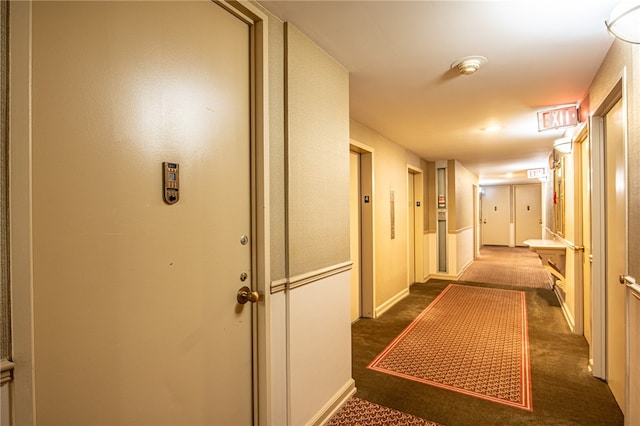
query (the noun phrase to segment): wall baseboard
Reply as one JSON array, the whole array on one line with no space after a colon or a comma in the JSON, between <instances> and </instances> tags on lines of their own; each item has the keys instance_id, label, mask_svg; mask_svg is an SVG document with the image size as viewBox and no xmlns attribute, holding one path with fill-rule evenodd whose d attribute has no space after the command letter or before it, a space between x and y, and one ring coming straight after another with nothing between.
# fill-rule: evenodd
<instances>
[{"instance_id":1,"label":"wall baseboard","mask_svg":"<svg viewBox=\"0 0 640 426\"><path fill-rule=\"evenodd\" d=\"M564 299L561 292L559 291L557 286L554 285L554 291L561 305L563 314L569 326L572 333L575 333L575 322L567 304Z\"/></svg>"},{"instance_id":2,"label":"wall baseboard","mask_svg":"<svg viewBox=\"0 0 640 426\"><path fill-rule=\"evenodd\" d=\"M320 426L326 424L335 413L356 393L355 381L351 379L342 386L342 387L327 403L307 424L307 426Z\"/></svg>"},{"instance_id":3,"label":"wall baseboard","mask_svg":"<svg viewBox=\"0 0 640 426\"><path fill-rule=\"evenodd\" d=\"M460 271L457 275L456 280L459 280L460 278L464 273L474 262L474 261L472 258L467 264L462 267Z\"/></svg>"},{"instance_id":4,"label":"wall baseboard","mask_svg":"<svg viewBox=\"0 0 640 426\"><path fill-rule=\"evenodd\" d=\"M409 295L409 287L401 291L391 298L386 301L375 309L375 316L376 318L383 314L401 300Z\"/></svg>"},{"instance_id":5,"label":"wall baseboard","mask_svg":"<svg viewBox=\"0 0 640 426\"><path fill-rule=\"evenodd\" d=\"M441 274L435 273L437 274L432 274L428 275L425 279L425 282L431 279L446 280L450 280L455 281L458 279L457 275Z\"/></svg>"}]
</instances>

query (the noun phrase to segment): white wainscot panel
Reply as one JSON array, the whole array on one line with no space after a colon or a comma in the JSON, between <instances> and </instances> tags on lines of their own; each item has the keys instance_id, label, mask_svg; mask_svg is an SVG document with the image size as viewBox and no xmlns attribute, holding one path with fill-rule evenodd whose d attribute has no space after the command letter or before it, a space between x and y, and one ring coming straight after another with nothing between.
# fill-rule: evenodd
<instances>
[{"instance_id":1,"label":"white wainscot panel","mask_svg":"<svg viewBox=\"0 0 640 426\"><path fill-rule=\"evenodd\" d=\"M316 424L326 415L323 411L332 410L332 406L355 388L351 373L351 331L350 308L350 272L346 271L293 289L289 295L289 336L290 424L295 425Z\"/></svg>"},{"instance_id":2,"label":"white wainscot panel","mask_svg":"<svg viewBox=\"0 0 640 426\"><path fill-rule=\"evenodd\" d=\"M11 419L11 412L12 408L11 406L9 393L10 393L10 383L3 383L0 389L0 425L10 425Z\"/></svg>"},{"instance_id":3,"label":"white wainscot panel","mask_svg":"<svg viewBox=\"0 0 640 426\"><path fill-rule=\"evenodd\" d=\"M282 291L270 295L269 303L270 315L270 323L269 333L271 353L268 358L269 364L267 368L268 372L268 381L270 399L268 403L270 407L268 411L269 417L266 424L286 424L287 414L287 401L286 397L287 377L287 354L286 331L287 327L286 320L286 293Z\"/></svg>"},{"instance_id":4,"label":"white wainscot panel","mask_svg":"<svg viewBox=\"0 0 640 426\"><path fill-rule=\"evenodd\" d=\"M454 272L457 274L461 273L474 259L473 234L473 227L470 227L461 231L456 234L456 248L457 270Z\"/></svg>"}]
</instances>

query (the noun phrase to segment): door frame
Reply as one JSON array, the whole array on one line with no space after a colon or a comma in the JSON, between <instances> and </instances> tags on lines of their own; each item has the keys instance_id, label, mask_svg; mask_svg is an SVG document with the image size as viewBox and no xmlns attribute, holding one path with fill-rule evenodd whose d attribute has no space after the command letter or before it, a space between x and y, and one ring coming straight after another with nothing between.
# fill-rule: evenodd
<instances>
[{"instance_id":1,"label":"door frame","mask_svg":"<svg viewBox=\"0 0 640 426\"><path fill-rule=\"evenodd\" d=\"M628 168L627 149L628 143L627 138L626 69L623 70L616 82L600 105L596 108L590 119L591 157L592 177L592 210L591 227L593 262L592 277L592 363L592 374L596 377L606 380L607 365L606 348L607 337L606 332L607 319L606 310L607 303L606 296L606 235L605 231L606 225L605 147L604 118L614 105L621 99L624 117L623 134L625 150L625 172ZM623 244L628 248L628 233Z\"/></svg>"},{"instance_id":2,"label":"door frame","mask_svg":"<svg viewBox=\"0 0 640 426\"><path fill-rule=\"evenodd\" d=\"M574 313L573 333L583 335L584 333L585 315L584 297L585 297L584 269L589 266L588 261L585 257L583 227L589 225L584 223L583 207L584 205L584 188L590 184L584 181L583 174L584 167L588 167L588 159L583 158L582 145L588 141L589 136L587 126L583 125L582 127L578 127L575 135L572 139L573 149L573 159L574 165L573 169L574 191L573 215L574 219L571 225L573 228L574 242L566 250L573 250L574 262L574 302L575 306Z\"/></svg>"},{"instance_id":3,"label":"door frame","mask_svg":"<svg viewBox=\"0 0 640 426\"><path fill-rule=\"evenodd\" d=\"M253 376L253 402L254 424L271 424L273 415L277 408L273 406L269 385L272 381L271 375L270 356L267 349L271 340L270 319L270 297L271 293L270 258L270 206L269 167L269 138L268 57L268 16L252 3L221 0L212 0L249 25L250 52L251 124L251 175L252 233L255 237L252 247L252 268L256 272L252 278L252 288L258 291L261 296L263 303L252 304Z\"/></svg>"},{"instance_id":4,"label":"door frame","mask_svg":"<svg viewBox=\"0 0 640 426\"><path fill-rule=\"evenodd\" d=\"M360 223L361 243L360 258L361 290L360 295L361 299L360 308L361 306L360 316L367 318L376 318L375 293L375 207L374 184L374 149L354 139L350 139L350 150L360 154L360 193L362 198L369 195L369 203L361 200L360 207Z\"/></svg>"},{"instance_id":5,"label":"door frame","mask_svg":"<svg viewBox=\"0 0 640 426\"><path fill-rule=\"evenodd\" d=\"M10 2L10 43L11 61L9 65L10 79L10 195L11 233L10 250L11 256L12 298L13 352L19 372L12 384L12 417L16 424L36 424L35 394L33 369L34 345L32 286L33 282L33 225L31 219L32 204L31 127L31 70L32 54L31 45L32 33L31 22L32 2ZM250 130L251 138L251 175L252 233L255 237L252 248L253 286L264 298L264 303L252 304L253 371L253 399L254 424L268 424L272 410L268 387L270 376L269 355L266 350L270 338L269 321L270 245L269 222L269 149L268 67L268 16L253 4L214 0L219 5L249 26L251 64L250 68L251 106Z\"/></svg>"},{"instance_id":6,"label":"door frame","mask_svg":"<svg viewBox=\"0 0 640 426\"><path fill-rule=\"evenodd\" d=\"M481 207L481 190L478 184L474 183L472 186L473 206L473 260L478 259L480 254L481 228L481 219L480 215Z\"/></svg>"},{"instance_id":7,"label":"door frame","mask_svg":"<svg viewBox=\"0 0 640 426\"><path fill-rule=\"evenodd\" d=\"M413 235L410 235L411 226L407 225L407 238L413 238L414 244L414 251L413 268L414 282L424 282L424 203L423 188L424 190L423 169L407 164L407 199L413 199L413 215L414 221L413 226L414 230ZM409 269L411 264L409 240L407 240L407 267L408 277L411 276ZM409 194L410 185L408 180L413 178L413 194ZM407 221L409 222L411 216L409 211L407 211ZM414 283L408 283L409 286Z\"/></svg>"},{"instance_id":8,"label":"door frame","mask_svg":"<svg viewBox=\"0 0 640 426\"><path fill-rule=\"evenodd\" d=\"M592 327L592 275L591 271L593 262L591 229L592 223L592 175L591 162L592 152L588 126L585 124L582 131L579 132L574 145L576 149L580 150L580 186L577 188L580 193L580 205L576 207L576 214L580 214L582 229L578 230L582 239L582 265L576 265L576 269L581 268L580 273L582 277L581 282L575 284L582 286L582 333L585 337L589 346L589 365L592 366L592 354L591 356L593 338Z\"/></svg>"},{"instance_id":9,"label":"door frame","mask_svg":"<svg viewBox=\"0 0 640 426\"><path fill-rule=\"evenodd\" d=\"M362 215L361 211L362 207L361 180L361 155L359 152L349 149L350 161L349 173L350 177L349 204L350 221L349 219L350 249L352 267L350 272L351 308L351 323L357 322L362 316L362 284L361 261L361 241L362 237L361 222ZM357 315L353 315L356 313L354 308L357 308Z\"/></svg>"}]
</instances>

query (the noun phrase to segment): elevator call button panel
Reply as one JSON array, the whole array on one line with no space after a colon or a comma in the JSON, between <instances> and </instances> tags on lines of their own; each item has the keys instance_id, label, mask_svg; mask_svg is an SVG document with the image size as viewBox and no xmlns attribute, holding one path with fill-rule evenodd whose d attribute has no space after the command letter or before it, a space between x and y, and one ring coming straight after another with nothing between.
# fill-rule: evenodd
<instances>
[{"instance_id":1,"label":"elevator call button panel","mask_svg":"<svg viewBox=\"0 0 640 426\"><path fill-rule=\"evenodd\" d=\"M179 174L179 164L167 162L163 162L163 187L164 201L168 204L174 204L178 202L179 198L180 183Z\"/></svg>"}]
</instances>

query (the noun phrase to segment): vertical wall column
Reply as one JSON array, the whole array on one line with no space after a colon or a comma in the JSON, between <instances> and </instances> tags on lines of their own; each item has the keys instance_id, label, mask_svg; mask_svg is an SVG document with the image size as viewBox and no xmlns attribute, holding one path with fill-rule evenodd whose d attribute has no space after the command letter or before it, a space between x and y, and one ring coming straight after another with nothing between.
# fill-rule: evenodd
<instances>
[{"instance_id":1,"label":"vertical wall column","mask_svg":"<svg viewBox=\"0 0 640 426\"><path fill-rule=\"evenodd\" d=\"M447 168L437 165L437 239L438 273L448 273L447 254L447 239L448 239L447 224Z\"/></svg>"},{"instance_id":2,"label":"vertical wall column","mask_svg":"<svg viewBox=\"0 0 640 426\"><path fill-rule=\"evenodd\" d=\"M285 175L286 289L286 316L288 425L321 424L328 413L355 392L355 384L351 377L350 309L349 190L349 131L348 72L331 57L291 24L284 23L285 89Z\"/></svg>"}]
</instances>

